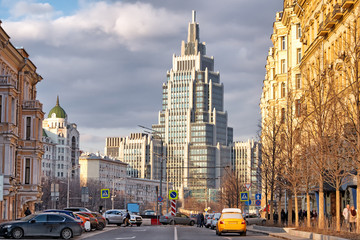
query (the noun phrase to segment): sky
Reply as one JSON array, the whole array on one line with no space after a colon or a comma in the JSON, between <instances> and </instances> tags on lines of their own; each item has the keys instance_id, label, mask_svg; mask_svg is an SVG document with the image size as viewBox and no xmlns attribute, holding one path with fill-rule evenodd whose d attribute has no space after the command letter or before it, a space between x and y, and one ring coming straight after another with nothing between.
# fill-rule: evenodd
<instances>
[{"instance_id":1,"label":"sky","mask_svg":"<svg viewBox=\"0 0 360 240\"><path fill-rule=\"evenodd\" d=\"M196 10L196 19L200 27L200 41L207 43L207 56L215 56L215 70L220 72L220 79L224 86L225 109L228 114L228 125L234 128L234 141L245 141L252 138L256 139L260 120L260 110L259 105L265 73L266 56L271 45L270 37L276 12L282 10L283 0L137 0L0 0L0 15L1 25L10 36L12 44L17 47L25 47L43 80L37 85L37 97L43 104L43 111L47 114L55 105L57 95L60 99L60 104L67 113L69 122L76 123L80 134L80 150L88 152L104 152L106 137L126 136L133 132L143 132L139 125L150 127L158 122L158 114L161 109L162 99L162 85L166 80L166 72L172 68L172 54L180 55L181 41L187 39L187 29L192 17L192 10Z\"/></svg>"}]
</instances>

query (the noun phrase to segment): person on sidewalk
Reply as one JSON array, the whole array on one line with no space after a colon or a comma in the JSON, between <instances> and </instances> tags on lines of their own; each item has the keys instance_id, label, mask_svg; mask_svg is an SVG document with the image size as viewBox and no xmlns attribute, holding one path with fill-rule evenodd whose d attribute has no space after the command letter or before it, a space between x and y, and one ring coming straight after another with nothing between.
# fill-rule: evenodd
<instances>
[{"instance_id":1,"label":"person on sidewalk","mask_svg":"<svg viewBox=\"0 0 360 240\"><path fill-rule=\"evenodd\" d=\"M350 232L355 231L356 231L356 223L357 213L354 207L355 206L351 206L349 213L349 218L350 228Z\"/></svg>"},{"instance_id":2,"label":"person on sidewalk","mask_svg":"<svg viewBox=\"0 0 360 240\"><path fill-rule=\"evenodd\" d=\"M203 214L201 212L200 218L201 216L201 220L200 227L203 227L205 224L205 218Z\"/></svg>"},{"instance_id":3,"label":"person on sidewalk","mask_svg":"<svg viewBox=\"0 0 360 240\"><path fill-rule=\"evenodd\" d=\"M344 225L347 231L348 229L349 231L349 214L350 210L349 205L348 203L344 209L343 208L343 212L342 214L344 218Z\"/></svg>"},{"instance_id":4,"label":"person on sidewalk","mask_svg":"<svg viewBox=\"0 0 360 240\"><path fill-rule=\"evenodd\" d=\"M197 216L197 227L200 227L201 223L201 216L199 216L203 213L199 212Z\"/></svg>"}]
</instances>

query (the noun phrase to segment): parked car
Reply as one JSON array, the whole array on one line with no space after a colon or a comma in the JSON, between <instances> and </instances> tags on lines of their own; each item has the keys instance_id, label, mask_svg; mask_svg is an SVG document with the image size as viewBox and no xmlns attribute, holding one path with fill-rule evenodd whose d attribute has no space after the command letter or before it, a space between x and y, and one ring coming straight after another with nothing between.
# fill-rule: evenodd
<instances>
[{"instance_id":1,"label":"parked car","mask_svg":"<svg viewBox=\"0 0 360 240\"><path fill-rule=\"evenodd\" d=\"M211 222L214 215L214 213L212 213L208 215L206 219L205 217L204 223L206 228L209 228L211 226Z\"/></svg>"},{"instance_id":2,"label":"parked car","mask_svg":"<svg viewBox=\"0 0 360 240\"><path fill-rule=\"evenodd\" d=\"M69 208L64 208L64 210L66 210L74 212L92 212L88 209L83 207L67 207Z\"/></svg>"},{"instance_id":3,"label":"parked car","mask_svg":"<svg viewBox=\"0 0 360 240\"><path fill-rule=\"evenodd\" d=\"M124 216L124 211L119 209L111 209L113 210L109 210L104 213L103 216L106 220L107 224L117 224L119 226L124 223L125 218L126 214Z\"/></svg>"},{"instance_id":4,"label":"parked car","mask_svg":"<svg viewBox=\"0 0 360 240\"><path fill-rule=\"evenodd\" d=\"M98 225L97 230L103 230L106 226L106 219L99 213L95 212L91 212L91 213L98 221Z\"/></svg>"},{"instance_id":5,"label":"parked car","mask_svg":"<svg viewBox=\"0 0 360 240\"><path fill-rule=\"evenodd\" d=\"M87 212L75 212L76 214L84 216L89 218L92 231L94 228L94 230L98 228L98 222L97 218L94 217L91 213Z\"/></svg>"},{"instance_id":6,"label":"parked car","mask_svg":"<svg viewBox=\"0 0 360 240\"><path fill-rule=\"evenodd\" d=\"M246 236L246 222L241 213L241 210L236 208L224 208L222 212L221 216L217 223L216 228L216 233L217 235L221 235L224 233L238 233L241 235Z\"/></svg>"},{"instance_id":7,"label":"parked car","mask_svg":"<svg viewBox=\"0 0 360 240\"><path fill-rule=\"evenodd\" d=\"M143 213L143 215L151 216L155 216L156 214L157 213L153 210L145 210Z\"/></svg>"},{"instance_id":8,"label":"parked car","mask_svg":"<svg viewBox=\"0 0 360 240\"><path fill-rule=\"evenodd\" d=\"M196 224L197 222L197 220L198 214L190 214L190 218L195 221Z\"/></svg>"},{"instance_id":9,"label":"parked car","mask_svg":"<svg viewBox=\"0 0 360 240\"><path fill-rule=\"evenodd\" d=\"M73 211L66 210L56 209L49 209L47 210L42 211L45 212L63 213L72 217L76 219L80 219L79 217L75 215Z\"/></svg>"},{"instance_id":10,"label":"parked car","mask_svg":"<svg viewBox=\"0 0 360 240\"><path fill-rule=\"evenodd\" d=\"M174 216L170 215L172 214L170 213L167 214L160 217L159 222L165 225L169 224L172 225L177 224L181 224L193 226L195 224L195 220L194 220L190 218L186 215L181 213L176 213L176 215Z\"/></svg>"},{"instance_id":11,"label":"parked car","mask_svg":"<svg viewBox=\"0 0 360 240\"><path fill-rule=\"evenodd\" d=\"M91 227L90 218L83 215L77 214L75 212L75 216L81 219L82 223L82 225L85 231L87 232L91 231Z\"/></svg>"},{"instance_id":12,"label":"parked car","mask_svg":"<svg viewBox=\"0 0 360 240\"><path fill-rule=\"evenodd\" d=\"M249 225L254 224L261 225L265 225L266 223L266 219L261 217L256 214L248 214L246 215L245 216L246 224Z\"/></svg>"},{"instance_id":13,"label":"parked car","mask_svg":"<svg viewBox=\"0 0 360 240\"><path fill-rule=\"evenodd\" d=\"M79 236L82 234L83 230L81 226L81 222L65 214L61 213L38 213L29 215L21 219L16 221L6 222L0 224L0 236L7 238L13 237L11 238L19 239L23 237L31 237L42 236L61 237L65 239L69 239L74 236Z\"/></svg>"},{"instance_id":14,"label":"parked car","mask_svg":"<svg viewBox=\"0 0 360 240\"><path fill-rule=\"evenodd\" d=\"M142 217L138 215L134 214L129 211L130 215L130 220L129 220L132 225L137 225L138 227L141 226L142 222ZM125 215L126 217L126 212L124 213Z\"/></svg>"},{"instance_id":15,"label":"parked car","mask_svg":"<svg viewBox=\"0 0 360 240\"><path fill-rule=\"evenodd\" d=\"M211 221L210 229L211 227L211 229L215 229L216 227L216 225L221 216L221 213L215 213Z\"/></svg>"}]
</instances>

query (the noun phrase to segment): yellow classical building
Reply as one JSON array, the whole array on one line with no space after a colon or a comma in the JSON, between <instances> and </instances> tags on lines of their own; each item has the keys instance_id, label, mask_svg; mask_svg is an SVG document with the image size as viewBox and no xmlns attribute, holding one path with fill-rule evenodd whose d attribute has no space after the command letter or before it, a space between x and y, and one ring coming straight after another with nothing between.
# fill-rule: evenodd
<instances>
[{"instance_id":1,"label":"yellow classical building","mask_svg":"<svg viewBox=\"0 0 360 240\"><path fill-rule=\"evenodd\" d=\"M30 59L28 54L24 49L15 48L12 44L8 35L0 25L0 174L3 178L3 183L2 194L0 194L0 220L12 220L24 216L24 212L27 206L34 213L35 203L39 202L41 197L41 160L43 153L43 146L41 141L42 133L42 120L44 116L42 109L42 105L36 98L36 84L40 82L42 78L36 71L36 67Z\"/></svg>"}]
</instances>

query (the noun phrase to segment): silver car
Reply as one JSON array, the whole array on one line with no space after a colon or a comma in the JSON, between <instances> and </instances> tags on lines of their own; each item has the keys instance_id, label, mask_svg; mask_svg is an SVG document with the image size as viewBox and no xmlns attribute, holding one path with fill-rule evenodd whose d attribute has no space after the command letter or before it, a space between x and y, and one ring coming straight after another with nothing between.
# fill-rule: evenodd
<instances>
[{"instance_id":1,"label":"silver car","mask_svg":"<svg viewBox=\"0 0 360 240\"><path fill-rule=\"evenodd\" d=\"M208 215L206 219L205 217L204 223L206 228L209 228L211 226L211 222L214 215L214 213L212 213Z\"/></svg>"},{"instance_id":2,"label":"silver car","mask_svg":"<svg viewBox=\"0 0 360 240\"><path fill-rule=\"evenodd\" d=\"M215 213L211 221L211 225L210 227L211 229L215 229L216 227L216 225L221 216L221 213Z\"/></svg>"},{"instance_id":3,"label":"silver car","mask_svg":"<svg viewBox=\"0 0 360 240\"><path fill-rule=\"evenodd\" d=\"M123 210L115 209L111 209L113 210L109 210L104 213L103 216L106 220L108 225L109 224L117 224L119 226L123 223L126 216L126 212L121 211Z\"/></svg>"},{"instance_id":4,"label":"silver car","mask_svg":"<svg viewBox=\"0 0 360 240\"><path fill-rule=\"evenodd\" d=\"M247 214L246 216L245 214L246 225L256 224L257 225L264 225L266 224L266 220L265 218L261 218L261 217L255 214Z\"/></svg>"}]
</instances>

